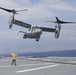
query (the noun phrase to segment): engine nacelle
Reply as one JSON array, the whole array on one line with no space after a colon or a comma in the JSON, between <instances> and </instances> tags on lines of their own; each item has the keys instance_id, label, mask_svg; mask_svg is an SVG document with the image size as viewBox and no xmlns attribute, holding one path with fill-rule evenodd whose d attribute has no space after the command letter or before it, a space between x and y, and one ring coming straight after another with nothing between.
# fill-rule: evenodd
<instances>
[{"instance_id":1,"label":"engine nacelle","mask_svg":"<svg viewBox=\"0 0 76 75\"><path fill-rule=\"evenodd\" d=\"M11 29L13 24L14 19L14 15L12 15L9 20L9 29Z\"/></svg>"},{"instance_id":2,"label":"engine nacelle","mask_svg":"<svg viewBox=\"0 0 76 75\"><path fill-rule=\"evenodd\" d=\"M58 38L59 37L59 33L56 29L55 34L55 38Z\"/></svg>"},{"instance_id":3,"label":"engine nacelle","mask_svg":"<svg viewBox=\"0 0 76 75\"><path fill-rule=\"evenodd\" d=\"M57 24L55 27L56 31L55 32L55 38L58 38L60 34L61 27L60 24Z\"/></svg>"}]
</instances>

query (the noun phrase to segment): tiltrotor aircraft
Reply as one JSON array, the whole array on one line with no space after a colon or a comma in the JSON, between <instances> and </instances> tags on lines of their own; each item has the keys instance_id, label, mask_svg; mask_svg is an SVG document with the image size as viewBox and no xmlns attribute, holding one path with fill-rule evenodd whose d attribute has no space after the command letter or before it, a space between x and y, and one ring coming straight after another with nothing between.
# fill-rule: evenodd
<instances>
[{"instance_id":1,"label":"tiltrotor aircraft","mask_svg":"<svg viewBox=\"0 0 76 75\"><path fill-rule=\"evenodd\" d=\"M13 9L12 10L8 9L7 9L0 7L0 9L4 10L10 13L14 13L13 14L10 18L9 23L9 28L11 29L13 24L27 28L28 28L29 31L28 32L20 31L21 33L25 33L24 34L23 38L25 39L28 38L32 39L36 39L36 41L39 41L41 35L43 31L46 32L51 32L55 33L55 38L58 38L60 34L61 26L60 24L71 23L76 23L74 22L67 22L61 21L57 18L59 17L56 17L56 21L48 21L46 22L51 22L56 23L56 24L55 28L49 28L45 27L33 26L31 24L25 23L21 21L15 19L15 14L19 14L17 12L23 11L27 11L27 9L17 11Z\"/></svg>"}]
</instances>

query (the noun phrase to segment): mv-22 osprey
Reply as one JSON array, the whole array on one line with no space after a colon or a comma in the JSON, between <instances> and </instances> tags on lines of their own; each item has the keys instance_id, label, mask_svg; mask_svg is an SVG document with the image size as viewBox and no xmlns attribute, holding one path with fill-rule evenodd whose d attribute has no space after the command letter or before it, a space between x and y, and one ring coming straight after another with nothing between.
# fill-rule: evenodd
<instances>
[{"instance_id":1,"label":"mv-22 osprey","mask_svg":"<svg viewBox=\"0 0 76 75\"><path fill-rule=\"evenodd\" d=\"M23 11L27 11L27 9L17 11L13 9L12 10L8 9L7 9L0 7L0 9L4 10L10 13L14 13L13 14L10 18L9 23L9 28L11 29L13 24L24 27L29 29L29 32L19 31L22 33L24 33L23 39L24 37L24 39L28 38L32 39L36 39L36 41L39 41L40 37L42 33L42 31L47 32L51 32L55 33L55 38L58 38L60 34L61 26L60 24L71 23L76 23L74 22L65 22L58 19L58 17L56 17L56 21L48 21L46 22L51 22L56 23L56 24L55 28L49 28L45 27L33 26L31 24L25 23L21 21L15 19L15 14L19 14L17 12Z\"/></svg>"}]
</instances>

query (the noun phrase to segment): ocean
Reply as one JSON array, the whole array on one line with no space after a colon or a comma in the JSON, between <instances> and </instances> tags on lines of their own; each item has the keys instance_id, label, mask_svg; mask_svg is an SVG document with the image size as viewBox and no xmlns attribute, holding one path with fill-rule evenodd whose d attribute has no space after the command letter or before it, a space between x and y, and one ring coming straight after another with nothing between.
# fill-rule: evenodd
<instances>
[{"instance_id":1,"label":"ocean","mask_svg":"<svg viewBox=\"0 0 76 75\"><path fill-rule=\"evenodd\" d=\"M58 51L52 51L40 52L31 52L25 53L27 52L23 53L18 53L19 56L27 56L40 57L46 57L50 56L57 57L76 57L76 50L62 50ZM12 55L10 54L0 54L0 56L10 57Z\"/></svg>"}]
</instances>

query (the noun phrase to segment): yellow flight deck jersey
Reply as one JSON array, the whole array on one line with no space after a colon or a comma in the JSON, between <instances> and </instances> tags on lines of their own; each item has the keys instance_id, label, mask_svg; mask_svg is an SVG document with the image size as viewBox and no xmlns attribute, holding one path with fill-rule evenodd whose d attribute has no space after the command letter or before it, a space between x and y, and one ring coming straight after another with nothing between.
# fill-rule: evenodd
<instances>
[{"instance_id":1,"label":"yellow flight deck jersey","mask_svg":"<svg viewBox=\"0 0 76 75\"><path fill-rule=\"evenodd\" d=\"M13 53L12 54L11 53L12 59L16 59L16 56L19 54Z\"/></svg>"}]
</instances>

